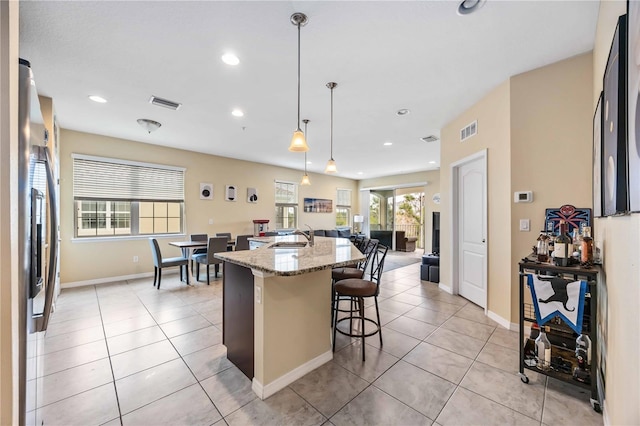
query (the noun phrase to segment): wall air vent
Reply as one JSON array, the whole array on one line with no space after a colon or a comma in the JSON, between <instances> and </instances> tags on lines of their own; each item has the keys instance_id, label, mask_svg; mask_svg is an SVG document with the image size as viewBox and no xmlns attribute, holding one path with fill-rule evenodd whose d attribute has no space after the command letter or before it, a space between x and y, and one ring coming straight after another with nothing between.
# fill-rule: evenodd
<instances>
[{"instance_id":1,"label":"wall air vent","mask_svg":"<svg viewBox=\"0 0 640 426\"><path fill-rule=\"evenodd\" d=\"M153 104L154 105L174 110L178 110L181 106L182 104L172 101L154 96L151 96L149 103Z\"/></svg>"},{"instance_id":2,"label":"wall air vent","mask_svg":"<svg viewBox=\"0 0 640 426\"><path fill-rule=\"evenodd\" d=\"M421 137L420 139L425 142L434 142L439 140L439 138L437 136L433 135L428 135L430 136Z\"/></svg>"},{"instance_id":3,"label":"wall air vent","mask_svg":"<svg viewBox=\"0 0 640 426\"><path fill-rule=\"evenodd\" d=\"M460 140L461 142L477 134L477 120L471 123L462 129L461 128L460 135Z\"/></svg>"}]
</instances>

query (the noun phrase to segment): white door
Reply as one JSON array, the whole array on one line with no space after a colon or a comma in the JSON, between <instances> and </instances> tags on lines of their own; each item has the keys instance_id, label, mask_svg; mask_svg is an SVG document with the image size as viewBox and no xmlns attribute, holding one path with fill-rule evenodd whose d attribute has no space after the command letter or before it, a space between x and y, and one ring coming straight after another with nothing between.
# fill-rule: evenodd
<instances>
[{"instance_id":1,"label":"white door","mask_svg":"<svg viewBox=\"0 0 640 426\"><path fill-rule=\"evenodd\" d=\"M486 157L483 156L458 166L458 261L459 295L486 309L487 293L486 276Z\"/></svg>"}]
</instances>

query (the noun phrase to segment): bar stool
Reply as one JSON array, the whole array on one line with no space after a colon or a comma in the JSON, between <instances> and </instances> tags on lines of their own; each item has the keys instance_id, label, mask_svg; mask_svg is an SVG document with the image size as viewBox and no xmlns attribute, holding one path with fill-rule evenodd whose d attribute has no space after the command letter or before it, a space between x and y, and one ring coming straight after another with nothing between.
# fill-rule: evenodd
<instances>
[{"instance_id":1,"label":"bar stool","mask_svg":"<svg viewBox=\"0 0 640 426\"><path fill-rule=\"evenodd\" d=\"M354 278L359 279L363 278L366 271L369 265L378 245L378 240L374 239L368 239L363 245L363 250L361 250L365 256L364 260L360 262L354 267L340 267L332 269L332 288L336 282L347 279ZM339 304L340 300L350 300L350 298L338 298L337 302L332 304L332 312L331 323L333 324L334 316L338 314L338 312L350 312L350 310L344 309L339 309Z\"/></svg>"},{"instance_id":2,"label":"bar stool","mask_svg":"<svg viewBox=\"0 0 640 426\"><path fill-rule=\"evenodd\" d=\"M370 280L354 278L345 279L335 283L334 288L334 304L336 307L341 297L350 299L353 306L357 305L357 309L352 309L349 316L338 320L336 311L333 320L333 341L332 346L335 353L335 346L336 332L352 337L362 337L362 360L365 361L365 338L378 333L381 347L383 346L377 297L379 293L379 288L388 247L378 244L375 253L373 262L371 264ZM374 299L376 311L376 320L365 317L364 310L364 298L373 297ZM338 324L349 319L349 332L343 331L338 329ZM370 333L366 333L365 328L365 321L375 325L376 329ZM360 320L360 332L353 332L353 320ZM356 311L357 315L353 316Z\"/></svg>"}]
</instances>

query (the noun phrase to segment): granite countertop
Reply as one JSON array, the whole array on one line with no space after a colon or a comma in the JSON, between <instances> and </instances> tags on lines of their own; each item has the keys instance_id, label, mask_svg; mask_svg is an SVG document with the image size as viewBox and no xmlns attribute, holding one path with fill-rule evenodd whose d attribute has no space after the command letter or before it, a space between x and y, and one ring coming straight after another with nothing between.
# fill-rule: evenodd
<instances>
[{"instance_id":1,"label":"granite countertop","mask_svg":"<svg viewBox=\"0 0 640 426\"><path fill-rule=\"evenodd\" d=\"M297 235L289 235L287 236L265 237L254 237L249 240L262 242L266 244L254 250L247 250L215 253L215 257L222 260L264 272L282 276L289 276L298 275L330 268L351 265L365 259L364 255L346 238L315 237L315 247L293 248L270 248L275 242L290 241L307 242L305 237Z\"/></svg>"}]
</instances>

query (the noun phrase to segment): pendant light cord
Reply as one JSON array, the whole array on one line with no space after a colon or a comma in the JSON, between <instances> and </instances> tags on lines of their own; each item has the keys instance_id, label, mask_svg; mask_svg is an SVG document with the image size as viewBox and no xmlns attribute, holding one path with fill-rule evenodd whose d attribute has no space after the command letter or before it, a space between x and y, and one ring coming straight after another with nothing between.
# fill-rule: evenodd
<instances>
[{"instance_id":1,"label":"pendant light cord","mask_svg":"<svg viewBox=\"0 0 640 426\"><path fill-rule=\"evenodd\" d=\"M304 155L304 163L305 177L307 174L307 153L305 150ZM309 120L304 120L304 128L305 138L307 134L307 125Z\"/></svg>"},{"instance_id":2,"label":"pendant light cord","mask_svg":"<svg viewBox=\"0 0 640 426\"><path fill-rule=\"evenodd\" d=\"M297 25L298 29L298 74L297 79L298 77L297 90L298 94L297 98L297 127L299 131L300 129L300 77L301 65L300 56L301 48L300 50L301 39L300 34L301 30L301 26L299 22Z\"/></svg>"},{"instance_id":3,"label":"pendant light cord","mask_svg":"<svg viewBox=\"0 0 640 426\"><path fill-rule=\"evenodd\" d=\"M333 160L333 91L334 87L332 85L331 90L331 109L330 114L331 112L330 119L330 159Z\"/></svg>"}]
</instances>

